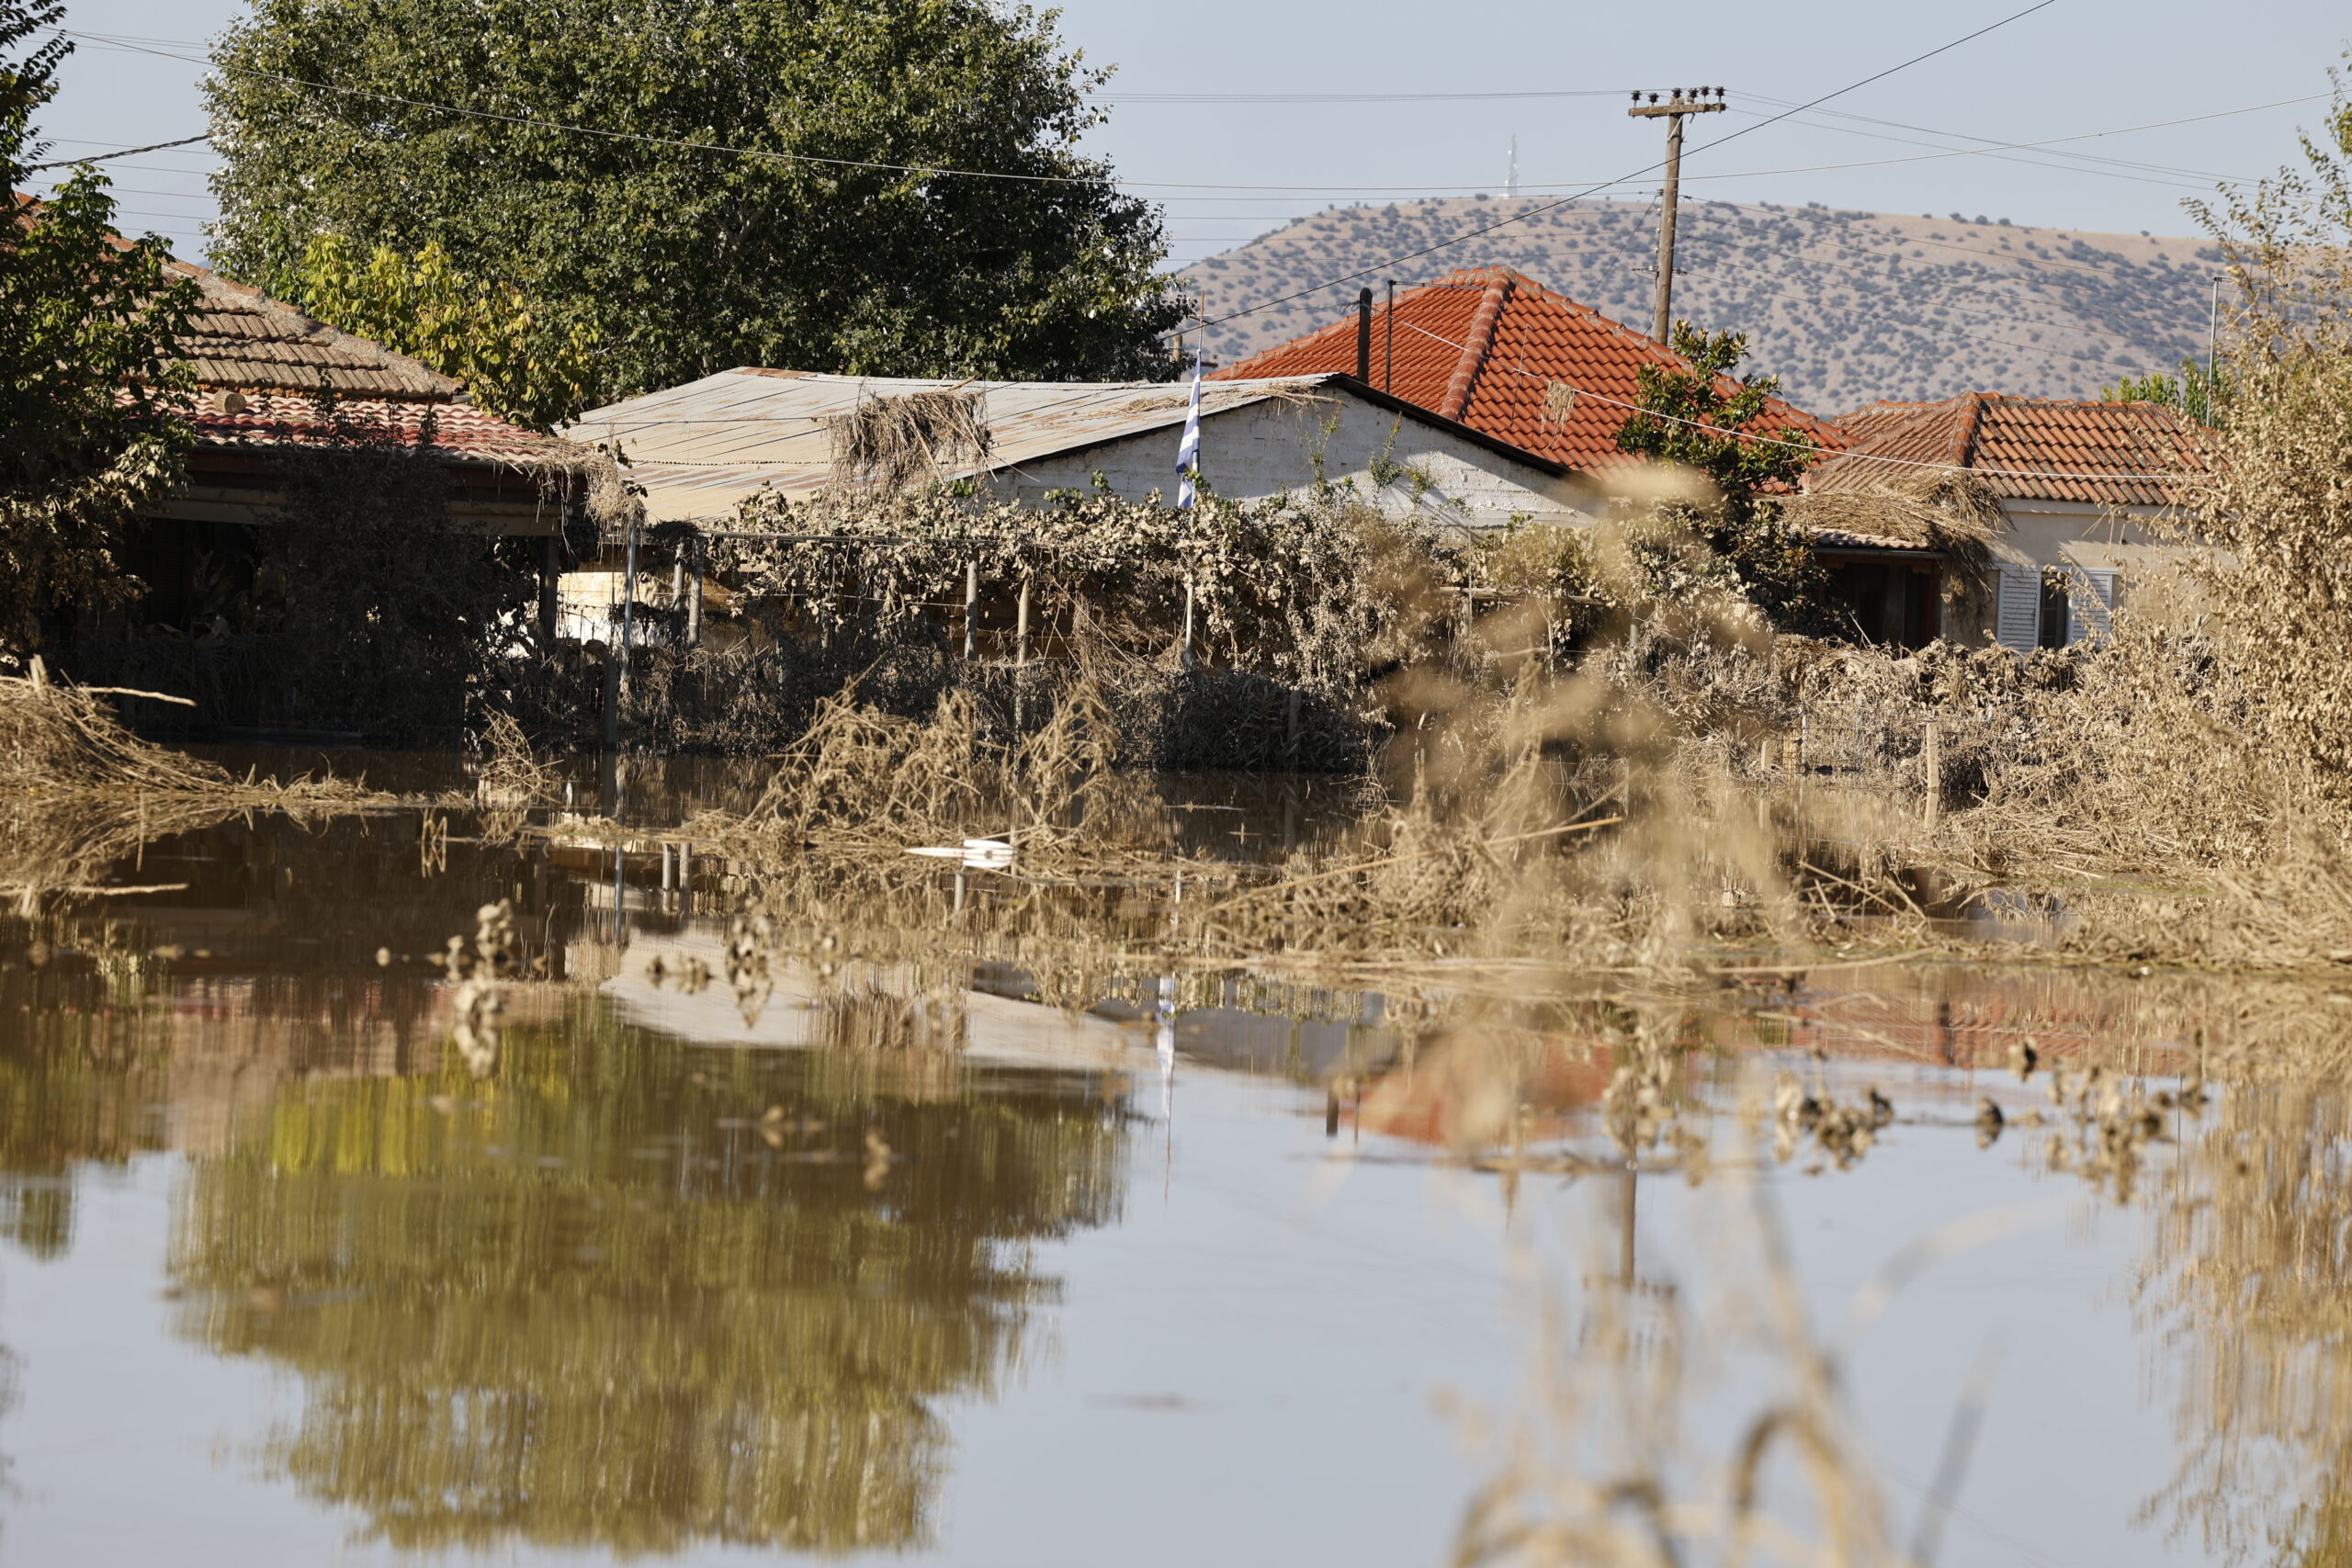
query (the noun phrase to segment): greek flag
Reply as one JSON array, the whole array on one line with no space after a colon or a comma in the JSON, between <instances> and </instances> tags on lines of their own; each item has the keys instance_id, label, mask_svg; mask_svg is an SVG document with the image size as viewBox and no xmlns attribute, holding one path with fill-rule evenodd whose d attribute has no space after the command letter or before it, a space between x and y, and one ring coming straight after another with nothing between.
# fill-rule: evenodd
<instances>
[{"instance_id":1,"label":"greek flag","mask_svg":"<svg viewBox=\"0 0 2352 1568\"><path fill-rule=\"evenodd\" d=\"M1179 481L1175 505L1180 510L1193 509L1197 498L1196 482L1200 440L1202 360L1201 352L1196 350L1192 383L1190 406L1177 457Z\"/></svg>"}]
</instances>

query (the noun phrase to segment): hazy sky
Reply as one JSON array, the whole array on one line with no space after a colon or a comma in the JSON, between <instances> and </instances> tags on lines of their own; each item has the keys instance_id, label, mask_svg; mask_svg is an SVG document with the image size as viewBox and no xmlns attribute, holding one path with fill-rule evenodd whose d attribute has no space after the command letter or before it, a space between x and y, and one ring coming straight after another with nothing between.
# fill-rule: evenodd
<instances>
[{"instance_id":1,"label":"hazy sky","mask_svg":"<svg viewBox=\"0 0 2352 1568\"><path fill-rule=\"evenodd\" d=\"M1764 117L1861 80L2014 12L2030 0L1951 6L1689 1L1678 6L1492 0L1475 6L1365 0L1345 6L1270 0L1191 0L1181 6L1071 0L1061 7L1062 36L1093 62L1120 68L1104 96L1113 117L1092 140L1138 193L1167 202L1176 263L1199 259L1329 203L1502 190L1514 136L1522 192L1560 191L1634 174L1660 154L1659 125L1625 117L1626 90L1703 84L1728 86L1735 111L1693 122L1685 175L1688 195L1927 213L1962 212L2084 230L2192 232L2178 202L2223 178L2257 177L2293 155L2295 129L2318 125L2352 19L2339 0L2257 0L2235 6L2064 0L1792 120L1762 126ZM196 63L85 43L65 69L63 94L43 120L58 157L171 139L203 130ZM209 155L196 148L115 164L128 226L150 226L200 255ZM243 0L69 0L69 27L187 55L246 8ZM2081 137L2031 152L1951 153L1952 149ZM1656 188L1653 175L1608 193L1638 197ZM1330 102L1339 95L1391 95L1381 101ZM1716 151L1703 144L1758 126Z\"/></svg>"}]
</instances>

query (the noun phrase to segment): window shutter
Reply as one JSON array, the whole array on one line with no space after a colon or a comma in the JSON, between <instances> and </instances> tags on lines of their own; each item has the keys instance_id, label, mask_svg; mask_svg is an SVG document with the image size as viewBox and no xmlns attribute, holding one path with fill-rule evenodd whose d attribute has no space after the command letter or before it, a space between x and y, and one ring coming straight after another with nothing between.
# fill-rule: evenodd
<instances>
[{"instance_id":1,"label":"window shutter","mask_svg":"<svg viewBox=\"0 0 2352 1568\"><path fill-rule=\"evenodd\" d=\"M2041 572L2040 567L2003 562L1998 565L1999 577L1996 635L1998 644L2020 654L2030 653L2039 643Z\"/></svg>"},{"instance_id":2,"label":"window shutter","mask_svg":"<svg viewBox=\"0 0 2352 1568\"><path fill-rule=\"evenodd\" d=\"M2112 570L2076 569L2068 574L2075 590L2069 596L2069 642L2103 639L2109 635L2119 573Z\"/></svg>"}]
</instances>

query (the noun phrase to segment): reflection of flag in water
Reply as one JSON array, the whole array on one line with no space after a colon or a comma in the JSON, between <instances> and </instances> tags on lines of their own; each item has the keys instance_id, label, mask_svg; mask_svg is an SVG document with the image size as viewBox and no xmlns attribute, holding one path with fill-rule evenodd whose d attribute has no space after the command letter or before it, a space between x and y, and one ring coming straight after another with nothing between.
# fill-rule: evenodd
<instances>
[{"instance_id":1,"label":"reflection of flag in water","mask_svg":"<svg viewBox=\"0 0 2352 1568\"><path fill-rule=\"evenodd\" d=\"M1192 385L1190 407L1177 457L1179 482L1175 505L1179 509L1192 509L1195 503L1200 435L1202 359L1200 352L1196 351Z\"/></svg>"}]
</instances>

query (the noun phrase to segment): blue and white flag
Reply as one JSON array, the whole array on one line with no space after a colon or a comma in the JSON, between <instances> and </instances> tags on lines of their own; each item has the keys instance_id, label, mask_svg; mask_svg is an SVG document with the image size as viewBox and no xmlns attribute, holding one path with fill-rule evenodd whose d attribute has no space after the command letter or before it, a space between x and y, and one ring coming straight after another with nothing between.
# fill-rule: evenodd
<instances>
[{"instance_id":1,"label":"blue and white flag","mask_svg":"<svg viewBox=\"0 0 2352 1568\"><path fill-rule=\"evenodd\" d=\"M1188 414L1177 457L1178 487L1175 505L1180 510L1192 510L1197 498L1196 484L1200 439L1202 360L1201 352L1196 350Z\"/></svg>"}]
</instances>

